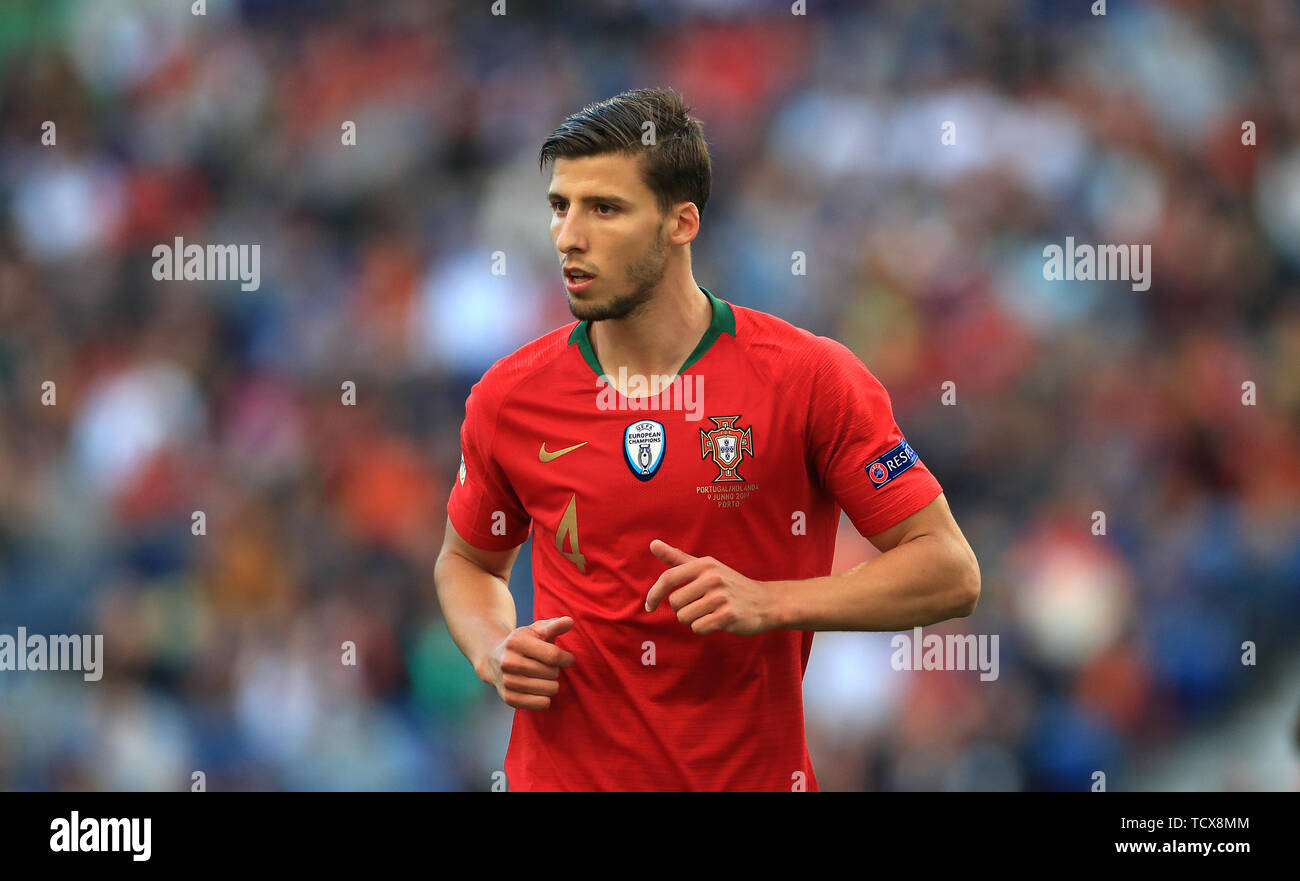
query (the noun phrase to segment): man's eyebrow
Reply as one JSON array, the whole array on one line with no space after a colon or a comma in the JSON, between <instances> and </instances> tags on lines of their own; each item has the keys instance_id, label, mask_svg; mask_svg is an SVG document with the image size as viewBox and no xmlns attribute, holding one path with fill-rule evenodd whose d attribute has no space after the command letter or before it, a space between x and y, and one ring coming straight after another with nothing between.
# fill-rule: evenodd
<instances>
[{"instance_id":1,"label":"man's eyebrow","mask_svg":"<svg viewBox=\"0 0 1300 881\"><path fill-rule=\"evenodd\" d=\"M632 204L621 197L612 195L590 195L585 197L581 200L587 204L606 203L626 207ZM548 204L558 199L563 199L567 201L567 197L555 191L550 191L547 195Z\"/></svg>"}]
</instances>

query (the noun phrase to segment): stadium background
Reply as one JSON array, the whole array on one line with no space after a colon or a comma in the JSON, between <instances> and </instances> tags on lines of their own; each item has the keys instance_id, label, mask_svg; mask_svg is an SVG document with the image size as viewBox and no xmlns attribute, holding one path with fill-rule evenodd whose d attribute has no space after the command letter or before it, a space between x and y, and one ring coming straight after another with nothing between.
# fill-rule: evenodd
<instances>
[{"instance_id":1,"label":"stadium background","mask_svg":"<svg viewBox=\"0 0 1300 881\"><path fill-rule=\"evenodd\" d=\"M982 564L984 591L975 616L926 630L1000 635L1000 676L891 670L889 634L818 634L805 683L809 745L823 789L1087 789L1101 769L1110 788L1295 789L1300 570L1300 12L1292 2L1112 2L1101 17L1085 2L815 3L800 17L784 2L518 2L496 17L487 3L209 1L201 18L178 0L9 0L0 18L0 633L104 633L107 671L96 684L75 673L0 673L0 789L184 789L201 769L210 789L487 789L504 753L512 711L472 674L441 622L431 583L468 387L496 357L570 319L551 243L537 147L568 112L629 87L674 86L696 107L712 149L716 180L694 251L695 278L720 295L846 342L890 390L903 431L937 476ZM1152 285L1044 281L1042 248L1068 236L1087 243L1150 243ZM153 281L150 249L173 241L261 244L261 284ZM873 552L848 526L837 546L837 572ZM522 624L532 619L527 552L512 582ZM357 122L357 147L340 145L342 121ZM359 646L356 668L339 663L344 639ZM193 510L206 512L207 536L190 535ZM806 252L808 275L791 275L791 252ZM57 123L57 146L39 143L44 120ZM1244 640L1258 645L1258 666L1240 663ZM345 380L357 383L357 406L340 405ZM1091 534L1094 510L1107 512L1107 535ZM957 144L940 144L942 122L956 122ZM1242 145L1242 121L1256 123L1258 144ZM1242 382L1256 383L1258 405L1242 405ZM41 406L44 381L56 382L57 405ZM943 382L955 382L957 405L940 404ZM494 251L507 255L507 275L490 273Z\"/></svg>"}]
</instances>

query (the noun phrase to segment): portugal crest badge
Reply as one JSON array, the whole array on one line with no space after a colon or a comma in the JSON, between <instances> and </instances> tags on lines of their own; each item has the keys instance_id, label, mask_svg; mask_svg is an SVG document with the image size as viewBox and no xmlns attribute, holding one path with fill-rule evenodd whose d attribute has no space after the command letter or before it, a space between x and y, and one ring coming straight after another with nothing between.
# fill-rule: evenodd
<instances>
[{"instance_id":1,"label":"portugal crest badge","mask_svg":"<svg viewBox=\"0 0 1300 881\"><path fill-rule=\"evenodd\" d=\"M701 429L702 459L711 457L720 470L713 482L742 482L746 479L737 472L745 453L754 456L751 427L740 429L733 424L742 417L735 415L722 417L709 417L716 427L708 431Z\"/></svg>"}]
</instances>

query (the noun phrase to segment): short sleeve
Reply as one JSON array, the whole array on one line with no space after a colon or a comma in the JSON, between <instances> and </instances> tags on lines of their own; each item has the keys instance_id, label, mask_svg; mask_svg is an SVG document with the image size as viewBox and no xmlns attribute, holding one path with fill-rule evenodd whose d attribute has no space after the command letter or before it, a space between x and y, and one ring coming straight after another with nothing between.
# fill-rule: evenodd
<instances>
[{"instance_id":1,"label":"short sleeve","mask_svg":"<svg viewBox=\"0 0 1300 881\"><path fill-rule=\"evenodd\" d=\"M808 451L812 468L864 538L885 531L920 510L940 495L943 489L903 435L894 418L890 398L884 387L851 351L836 341L818 336L819 356L812 359L817 371L813 377L808 418Z\"/></svg>"},{"instance_id":2,"label":"short sleeve","mask_svg":"<svg viewBox=\"0 0 1300 881\"><path fill-rule=\"evenodd\" d=\"M472 388L466 403L466 415L461 430L461 462L448 503L448 515L455 530L472 546L488 551L508 550L521 544L527 538L531 520L498 462L492 454L499 405L492 401L482 380Z\"/></svg>"}]
</instances>

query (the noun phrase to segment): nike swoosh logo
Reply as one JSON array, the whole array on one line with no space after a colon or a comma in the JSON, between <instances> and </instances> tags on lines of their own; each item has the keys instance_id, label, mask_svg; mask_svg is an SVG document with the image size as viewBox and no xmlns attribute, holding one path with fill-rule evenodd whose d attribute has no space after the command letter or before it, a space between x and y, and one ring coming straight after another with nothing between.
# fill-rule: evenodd
<instances>
[{"instance_id":1,"label":"nike swoosh logo","mask_svg":"<svg viewBox=\"0 0 1300 881\"><path fill-rule=\"evenodd\" d=\"M583 446L589 442L584 442L553 452L548 452L543 441L539 453L539 459L543 462L549 462Z\"/></svg>"}]
</instances>

